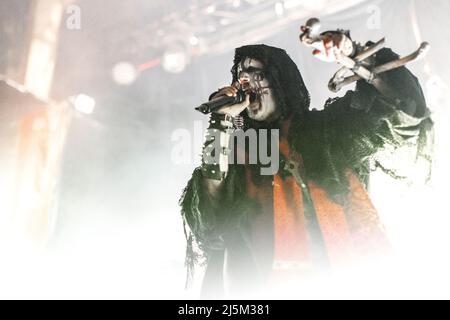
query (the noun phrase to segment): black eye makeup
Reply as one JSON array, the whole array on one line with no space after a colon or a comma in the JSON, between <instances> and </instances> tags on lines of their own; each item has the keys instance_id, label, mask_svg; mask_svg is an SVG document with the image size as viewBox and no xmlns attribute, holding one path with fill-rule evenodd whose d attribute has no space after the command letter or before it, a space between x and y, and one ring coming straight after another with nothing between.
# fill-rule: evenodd
<instances>
[{"instance_id":1,"label":"black eye makeup","mask_svg":"<svg viewBox=\"0 0 450 320\"><path fill-rule=\"evenodd\" d=\"M252 79L255 81L262 81L265 79L265 75L264 70L259 68L250 67L242 70L238 70L238 78L240 78L245 74L246 74Z\"/></svg>"}]
</instances>

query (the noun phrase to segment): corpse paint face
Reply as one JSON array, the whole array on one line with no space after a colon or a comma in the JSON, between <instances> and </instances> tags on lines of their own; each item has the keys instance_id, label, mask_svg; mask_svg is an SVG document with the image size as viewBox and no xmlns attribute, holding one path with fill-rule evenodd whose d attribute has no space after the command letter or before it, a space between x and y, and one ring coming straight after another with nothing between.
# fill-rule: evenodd
<instances>
[{"instance_id":1,"label":"corpse paint face","mask_svg":"<svg viewBox=\"0 0 450 320\"><path fill-rule=\"evenodd\" d=\"M280 113L275 100L272 89L270 88L270 84L264 73L264 66L262 62L258 60L250 58L245 58L238 66L237 70L238 76L238 80L244 91L245 90L249 90L255 93L257 98L253 100L247 109L248 116L255 121L263 121L270 122L275 120L279 117Z\"/></svg>"}]
</instances>

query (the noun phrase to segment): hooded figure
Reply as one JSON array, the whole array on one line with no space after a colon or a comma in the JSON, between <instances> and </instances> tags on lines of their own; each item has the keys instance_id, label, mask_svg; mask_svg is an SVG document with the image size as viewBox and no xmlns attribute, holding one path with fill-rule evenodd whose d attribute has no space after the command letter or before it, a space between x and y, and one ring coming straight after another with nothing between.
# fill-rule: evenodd
<instances>
[{"instance_id":1,"label":"hooded figure","mask_svg":"<svg viewBox=\"0 0 450 320\"><path fill-rule=\"evenodd\" d=\"M218 199L212 200L205 187L201 167L195 170L180 200L188 245L186 259L189 282L197 265L205 267L202 290L205 297L219 297L225 292L230 294L257 290L262 287L325 270L385 252L388 244L383 227L366 191L370 171L379 168L398 178L396 168L383 163L387 150L391 153L401 147L415 148L417 156L430 159L431 122L422 92L417 80L405 67L383 74L383 80L393 88L397 95L396 99L383 97L374 87L362 81L358 82L355 90L347 92L344 97L327 101L325 108L320 111L310 111L310 98L298 68L284 50L264 45L251 45L236 49L232 75L232 84L239 80L239 71L247 58L261 62L264 67L263 77L267 79L280 116L272 122L256 121L249 116L250 109L243 112L245 129L277 129L279 133L278 149L280 162L278 172L272 175L260 175L261 164L235 164L230 166ZM398 58L390 49L384 49L375 55L376 65Z\"/></svg>"}]
</instances>

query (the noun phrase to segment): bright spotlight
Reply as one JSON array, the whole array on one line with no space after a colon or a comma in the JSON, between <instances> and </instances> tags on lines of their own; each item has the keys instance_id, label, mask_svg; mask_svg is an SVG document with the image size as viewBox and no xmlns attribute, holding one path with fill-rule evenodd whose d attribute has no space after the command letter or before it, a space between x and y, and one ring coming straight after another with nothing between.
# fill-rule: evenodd
<instances>
[{"instance_id":1,"label":"bright spotlight","mask_svg":"<svg viewBox=\"0 0 450 320\"><path fill-rule=\"evenodd\" d=\"M95 99L87 95L83 94L78 95L70 98L70 100L76 110L82 113L87 114L92 114L95 108L96 104L96 103Z\"/></svg>"},{"instance_id":2,"label":"bright spotlight","mask_svg":"<svg viewBox=\"0 0 450 320\"><path fill-rule=\"evenodd\" d=\"M188 58L187 54L184 50L180 49L171 49L173 50L168 50L164 55L162 61L162 65L164 69L168 72L173 73L181 73L186 67L188 63Z\"/></svg>"},{"instance_id":3,"label":"bright spotlight","mask_svg":"<svg viewBox=\"0 0 450 320\"><path fill-rule=\"evenodd\" d=\"M215 5L211 5L206 8L206 12L207 14L211 14L215 12L216 10L216 9Z\"/></svg>"},{"instance_id":4,"label":"bright spotlight","mask_svg":"<svg viewBox=\"0 0 450 320\"><path fill-rule=\"evenodd\" d=\"M189 43L193 46L195 46L199 44L199 39L195 36L191 36L189 39Z\"/></svg>"},{"instance_id":5,"label":"bright spotlight","mask_svg":"<svg viewBox=\"0 0 450 320\"><path fill-rule=\"evenodd\" d=\"M274 8L277 15L280 16L284 14L284 8L283 3L279 2L276 3Z\"/></svg>"},{"instance_id":6,"label":"bright spotlight","mask_svg":"<svg viewBox=\"0 0 450 320\"><path fill-rule=\"evenodd\" d=\"M120 62L115 65L112 71L112 75L115 82L120 85L130 85L135 82L138 76L138 72L135 66L132 64L128 62Z\"/></svg>"}]
</instances>

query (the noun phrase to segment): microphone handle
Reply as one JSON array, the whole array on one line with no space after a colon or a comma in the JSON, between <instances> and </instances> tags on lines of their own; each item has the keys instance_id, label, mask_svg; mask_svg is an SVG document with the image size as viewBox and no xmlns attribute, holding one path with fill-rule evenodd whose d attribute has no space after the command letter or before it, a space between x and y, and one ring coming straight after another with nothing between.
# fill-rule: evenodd
<instances>
[{"instance_id":1,"label":"microphone handle","mask_svg":"<svg viewBox=\"0 0 450 320\"><path fill-rule=\"evenodd\" d=\"M225 96L214 99L208 102L204 103L195 109L196 110L203 113L204 114L208 114L214 112L227 105L231 105L242 102L245 100L245 94L243 91L239 90L236 95L236 96L229 97L231 96Z\"/></svg>"}]
</instances>

